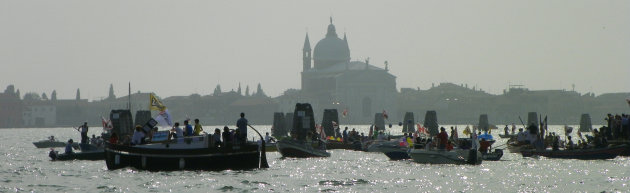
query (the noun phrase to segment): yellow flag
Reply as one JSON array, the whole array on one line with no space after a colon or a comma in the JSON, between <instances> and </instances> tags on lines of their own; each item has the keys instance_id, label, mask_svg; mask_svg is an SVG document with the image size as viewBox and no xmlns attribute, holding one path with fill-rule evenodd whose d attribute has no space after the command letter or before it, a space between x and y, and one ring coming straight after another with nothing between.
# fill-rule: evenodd
<instances>
[{"instance_id":1,"label":"yellow flag","mask_svg":"<svg viewBox=\"0 0 630 193\"><path fill-rule=\"evenodd\" d=\"M164 111L166 108L158 98L152 93L150 95L150 107L149 105L150 110Z\"/></svg>"}]
</instances>

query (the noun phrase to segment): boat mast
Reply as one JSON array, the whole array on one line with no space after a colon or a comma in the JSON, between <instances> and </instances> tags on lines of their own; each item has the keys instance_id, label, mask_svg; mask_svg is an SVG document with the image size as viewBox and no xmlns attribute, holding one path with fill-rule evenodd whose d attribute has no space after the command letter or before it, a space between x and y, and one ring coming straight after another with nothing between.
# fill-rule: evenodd
<instances>
[{"instance_id":1,"label":"boat mast","mask_svg":"<svg viewBox=\"0 0 630 193\"><path fill-rule=\"evenodd\" d=\"M128 110L131 111L131 92L130 83L129 81L128 90L128 94L129 92L128 99Z\"/></svg>"}]
</instances>

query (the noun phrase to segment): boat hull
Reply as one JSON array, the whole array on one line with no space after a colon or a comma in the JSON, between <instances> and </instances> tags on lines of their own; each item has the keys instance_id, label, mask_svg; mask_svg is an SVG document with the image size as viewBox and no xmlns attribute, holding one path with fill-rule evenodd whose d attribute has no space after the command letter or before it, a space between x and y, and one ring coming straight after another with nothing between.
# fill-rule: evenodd
<instances>
[{"instance_id":1,"label":"boat hull","mask_svg":"<svg viewBox=\"0 0 630 193\"><path fill-rule=\"evenodd\" d=\"M611 147L602 148L586 149L564 150L535 150L521 151L522 157L541 156L550 158L567 159L593 160L604 159L612 159L616 157L622 153L626 149L626 145Z\"/></svg>"},{"instance_id":2,"label":"boat hull","mask_svg":"<svg viewBox=\"0 0 630 193\"><path fill-rule=\"evenodd\" d=\"M330 153L326 152L325 150L314 148L311 143L305 142L301 142L293 140L282 140L277 143L277 148L283 157L294 157L298 158L317 157L329 157Z\"/></svg>"},{"instance_id":3,"label":"boat hull","mask_svg":"<svg viewBox=\"0 0 630 193\"><path fill-rule=\"evenodd\" d=\"M100 150L91 151L85 152L78 152L70 154L58 154L56 158L53 160L58 161L79 160L93 160L91 161L98 160L104 160L105 158L105 154L103 150L102 149Z\"/></svg>"},{"instance_id":4,"label":"boat hull","mask_svg":"<svg viewBox=\"0 0 630 193\"><path fill-rule=\"evenodd\" d=\"M437 150L414 149L409 152L409 156L417 163L430 164L466 164L477 165L482 163L482 157L481 153L475 150L451 150L453 151Z\"/></svg>"},{"instance_id":5,"label":"boat hull","mask_svg":"<svg viewBox=\"0 0 630 193\"><path fill-rule=\"evenodd\" d=\"M239 170L243 170L261 168L268 168L265 152L264 150L260 151L257 144L238 145L231 148L184 148L180 149L176 148L149 148L124 146L108 144L105 150L105 156L106 164L109 170L113 170L127 167L131 167L142 170L155 171L190 170L224 170L228 169Z\"/></svg>"},{"instance_id":6,"label":"boat hull","mask_svg":"<svg viewBox=\"0 0 630 193\"><path fill-rule=\"evenodd\" d=\"M500 160L503 155L503 150L501 149L495 149L495 151L486 154L482 154L482 159L488 161L496 161Z\"/></svg>"}]
</instances>

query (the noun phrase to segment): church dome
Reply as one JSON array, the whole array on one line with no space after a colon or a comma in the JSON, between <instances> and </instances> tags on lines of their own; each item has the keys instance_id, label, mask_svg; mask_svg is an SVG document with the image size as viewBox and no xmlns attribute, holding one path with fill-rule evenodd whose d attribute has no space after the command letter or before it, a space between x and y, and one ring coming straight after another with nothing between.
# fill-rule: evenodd
<instances>
[{"instance_id":1,"label":"church dome","mask_svg":"<svg viewBox=\"0 0 630 193\"><path fill-rule=\"evenodd\" d=\"M315 68L324 68L340 63L349 62L350 58L350 53L347 41L341 39L337 36L335 28L331 20L331 23L328 27L327 33L325 38L319 41L316 45L314 49L313 57L315 65Z\"/></svg>"}]
</instances>

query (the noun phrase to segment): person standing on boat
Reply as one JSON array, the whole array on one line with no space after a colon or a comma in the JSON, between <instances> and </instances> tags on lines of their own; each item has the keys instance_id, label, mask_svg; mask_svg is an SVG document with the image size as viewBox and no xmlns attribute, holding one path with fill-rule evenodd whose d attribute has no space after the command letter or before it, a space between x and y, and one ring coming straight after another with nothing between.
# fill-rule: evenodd
<instances>
[{"instance_id":1,"label":"person standing on boat","mask_svg":"<svg viewBox=\"0 0 630 193\"><path fill-rule=\"evenodd\" d=\"M516 127L514 123L512 123L511 132L512 135L516 134L515 133Z\"/></svg>"},{"instance_id":2,"label":"person standing on boat","mask_svg":"<svg viewBox=\"0 0 630 193\"><path fill-rule=\"evenodd\" d=\"M247 139L247 131L248 121L244 116L246 115L242 112L241 111L240 116L241 118L237 120L237 121L236 125L239 131L239 141L243 143L245 143Z\"/></svg>"},{"instance_id":3,"label":"person standing on boat","mask_svg":"<svg viewBox=\"0 0 630 193\"><path fill-rule=\"evenodd\" d=\"M194 129L194 135L196 136L200 135L201 131L203 131L201 124L199 123L199 119L195 119L194 122L195 122Z\"/></svg>"},{"instance_id":4,"label":"person standing on boat","mask_svg":"<svg viewBox=\"0 0 630 193\"><path fill-rule=\"evenodd\" d=\"M343 141L345 144L348 139L348 127L345 127L345 128L342 135L343 139Z\"/></svg>"},{"instance_id":5,"label":"person standing on boat","mask_svg":"<svg viewBox=\"0 0 630 193\"><path fill-rule=\"evenodd\" d=\"M508 130L508 125L505 125L504 129L504 133L506 136L509 135Z\"/></svg>"},{"instance_id":6,"label":"person standing on boat","mask_svg":"<svg viewBox=\"0 0 630 193\"><path fill-rule=\"evenodd\" d=\"M87 122L84 122L84 124L80 126L79 125L79 129L81 134L81 143L83 144L88 143L88 134L87 136L88 131L88 127Z\"/></svg>"},{"instance_id":7,"label":"person standing on boat","mask_svg":"<svg viewBox=\"0 0 630 193\"><path fill-rule=\"evenodd\" d=\"M447 132L446 132L444 127L442 127L440 128L441 132L437 135L438 140L439 138L438 148L441 149L445 149L448 140L448 136Z\"/></svg>"}]
</instances>

